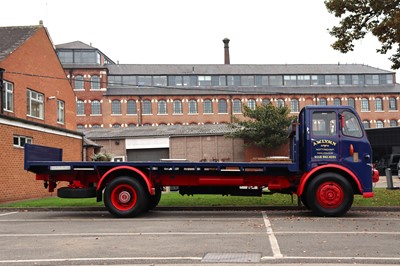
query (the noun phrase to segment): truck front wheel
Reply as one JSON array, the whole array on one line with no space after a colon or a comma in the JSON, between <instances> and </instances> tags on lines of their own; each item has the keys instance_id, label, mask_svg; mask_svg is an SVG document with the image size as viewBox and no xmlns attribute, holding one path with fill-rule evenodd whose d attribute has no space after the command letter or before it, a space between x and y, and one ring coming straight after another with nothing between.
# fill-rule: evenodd
<instances>
[{"instance_id":1,"label":"truck front wheel","mask_svg":"<svg viewBox=\"0 0 400 266\"><path fill-rule=\"evenodd\" d=\"M315 215L320 216L332 217L344 215L351 207L354 199L354 193L351 185L348 180L341 175L336 173L322 173L313 179L308 186L306 198L307 198L307 202L310 208Z\"/></svg>"},{"instance_id":2,"label":"truck front wheel","mask_svg":"<svg viewBox=\"0 0 400 266\"><path fill-rule=\"evenodd\" d=\"M105 190L104 197L104 203L109 212L115 216L124 218L129 217L134 217L140 214L145 211L148 207L149 202L148 198L148 194L145 190L142 184L137 180L133 178L127 176L123 176L114 179L107 185Z\"/></svg>"}]
</instances>

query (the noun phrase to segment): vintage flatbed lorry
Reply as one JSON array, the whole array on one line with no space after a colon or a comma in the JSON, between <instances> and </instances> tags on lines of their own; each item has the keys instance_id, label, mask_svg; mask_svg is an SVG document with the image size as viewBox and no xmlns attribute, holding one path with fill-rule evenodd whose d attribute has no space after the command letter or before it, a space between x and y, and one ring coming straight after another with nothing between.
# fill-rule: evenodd
<instances>
[{"instance_id":1,"label":"vintage flatbed lorry","mask_svg":"<svg viewBox=\"0 0 400 266\"><path fill-rule=\"evenodd\" d=\"M53 192L59 181L69 181L69 186L57 189L58 197L73 198L96 197L99 202L104 199L104 203L109 212L118 217L134 217L155 207L159 203L163 186L178 186L181 195L214 194L252 196L262 196L265 192L296 194L307 208L319 216L342 216L351 208L355 193L367 198L373 197L373 178L379 178L378 173L372 166L372 150L358 115L353 108L346 106L307 106L300 111L298 119L289 129L290 149L290 156L285 160L275 158L271 161L253 162L190 162L174 161L134 162L74 162L62 161L62 149L26 144L24 168L28 171L35 173L37 180L42 180L49 192Z\"/></svg>"}]
</instances>

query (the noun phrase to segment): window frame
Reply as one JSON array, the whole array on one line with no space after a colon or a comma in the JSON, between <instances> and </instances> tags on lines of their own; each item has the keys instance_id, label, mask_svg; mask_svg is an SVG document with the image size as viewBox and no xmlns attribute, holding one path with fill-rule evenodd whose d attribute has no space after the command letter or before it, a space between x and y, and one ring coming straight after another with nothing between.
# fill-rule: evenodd
<instances>
[{"instance_id":1,"label":"window frame","mask_svg":"<svg viewBox=\"0 0 400 266\"><path fill-rule=\"evenodd\" d=\"M39 119L44 119L44 111L45 113L44 106L44 94L38 92L30 89L27 89L27 116ZM35 106L38 105L39 109L35 111L33 106ZM33 97L33 95L37 95L37 97ZM34 114L38 112L38 116Z\"/></svg>"},{"instance_id":2,"label":"window frame","mask_svg":"<svg viewBox=\"0 0 400 266\"><path fill-rule=\"evenodd\" d=\"M61 124L65 124L65 102L61 100L57 100L57 123Z\"/></svg>"},{"instance_id":3,"label":"window frame","mask_svg":"<svg viewBox=\"0 0 400 266\"><path fill-rule=\"evenodd\" d=\"M102 114L101 109L101 102L98 100L95 100L91 101L91 113L89 114L94 115L100 115Z\"/></svg>"},{"instance_id":4,"label":"window frame","mask_svg":"<svg viewBox=\"0 0 400 266\"><path fill-rule=\"evenodd\" d=\"M3 105L3 109L4 111L13 112L14 110L14 84L5 80L3 82L3 100L2 98Z\"/></svg>"}]
</instances>

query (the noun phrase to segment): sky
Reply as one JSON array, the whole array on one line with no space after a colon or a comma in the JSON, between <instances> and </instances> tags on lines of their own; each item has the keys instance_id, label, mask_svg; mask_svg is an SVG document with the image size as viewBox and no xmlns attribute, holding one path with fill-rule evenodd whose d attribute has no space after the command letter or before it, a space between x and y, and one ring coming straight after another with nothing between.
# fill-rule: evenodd
<instances>
[{"instance_id":1,"label":"sky","mask_svg":"<svg viewBox=\"0 0 400 266\"><path fill-rule=\"evenodd\" d=\"M81 41L99 49L115 62L122 64L224 64L223 38L230 38L230 64L363 64L391 71L391 63L388 59L390 54L382 55L375 52L381 46L374 36L369 35L364 39L355 43L355 51L343 54L330 47L334 40L327 31L340 21L327 11L323 0L115 0L111 1L99 0L15 0L3 2L1 6L0 26L17 26L38 25L41 19L47 28L55 45L76 41Z\"/></svg>"}]
</instances>

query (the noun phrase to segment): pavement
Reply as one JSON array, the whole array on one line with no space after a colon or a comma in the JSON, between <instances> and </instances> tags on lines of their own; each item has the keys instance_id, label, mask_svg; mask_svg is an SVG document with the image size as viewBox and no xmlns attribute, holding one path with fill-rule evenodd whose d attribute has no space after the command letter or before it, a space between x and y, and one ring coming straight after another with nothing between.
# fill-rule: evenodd
<instances>
[{"instance_id":1,"label":"pavement","mask_svg":"<svg viewBox=\"0 0 400 266\"><path fill-rule=\"evenodd\" d=\"M380 176L379 181L373 185L375 186L373 187L380 188L389 188L388 185L388 178L385 176ZM392 187L395 188L400 188L400 179L397 175L393 175L392 178ZM389 180L389 184L390 186L390 182Z\"/></svg>"}]
</instances>

